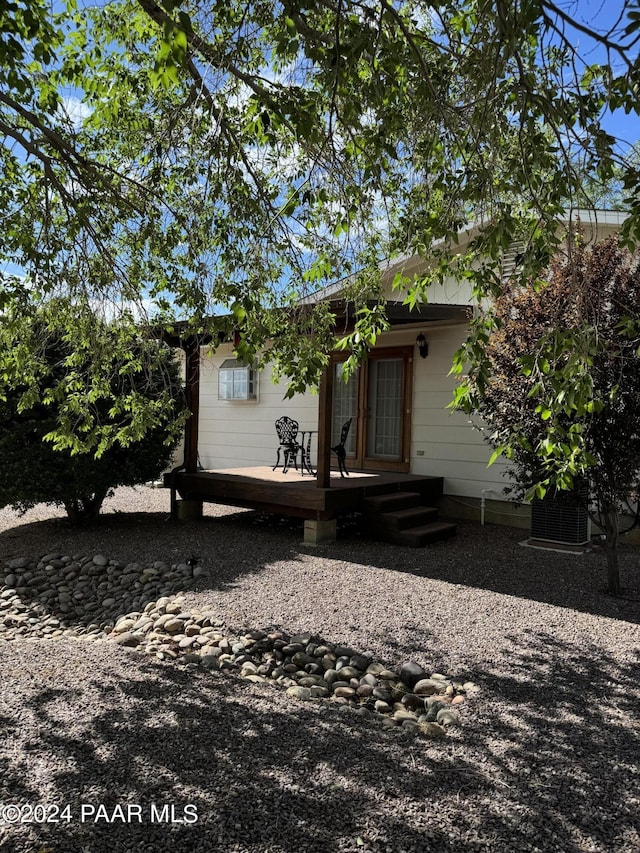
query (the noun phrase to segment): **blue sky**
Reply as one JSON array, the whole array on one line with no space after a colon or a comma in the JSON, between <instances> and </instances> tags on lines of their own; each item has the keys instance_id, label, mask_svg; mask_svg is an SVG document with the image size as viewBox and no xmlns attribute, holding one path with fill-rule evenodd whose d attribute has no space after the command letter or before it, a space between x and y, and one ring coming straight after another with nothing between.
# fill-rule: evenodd
<instances>
[{"instance_id":1,"label":"blue sky","mask_svg":"<svg viewBox=\"0 0 640 853\"><path fill-rule=\"evenodd\" d=\"M558 7L572 17L580 24L602 33L613 31L612 41L625 41L623 30L627 22L619 22L624 10L632 5L628 0L559 0ZM622 111L618 111L614 114L608 114L603 119L604 128L612 135L629 144L633 144L640 139L640 117L635 113L626 114ZM567 31L571 36L572 42L579 52L581 57L587 64L610 62L615 73L623 73L624 67L622 62L614 53L609 56L603 48L595 48L586 34L577 30ZM639 52L636 48L634 56ZM636 4L636 11L640 9Z\"/></svg>"},{"instance_id":2,"label":"blue sky","mask_svg":"<svg viewBox=\"0 0 640 853\"><path fill-rule=\"evenodd\" d=\"M626 115L621 110L616 113L606 115L603 119L603 126L608 133L626 143L631 145L640 139L640 118L637 114L633 113Z\"/></svg>"}]
</instances>

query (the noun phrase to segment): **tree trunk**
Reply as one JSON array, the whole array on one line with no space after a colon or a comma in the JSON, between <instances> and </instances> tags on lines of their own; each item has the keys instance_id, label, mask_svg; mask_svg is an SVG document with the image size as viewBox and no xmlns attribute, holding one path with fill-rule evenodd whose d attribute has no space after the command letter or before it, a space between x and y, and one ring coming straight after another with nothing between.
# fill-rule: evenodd
<instances>
[{"instance_id":1,"label":"tree trunk","mask_svg":"<svg viewBox=\"0 0 640 853\"><path fill-rule=\"evenodd\" d=\"M64 504L67 515L72 525L77 526L90 523L98 517L102 504L107 495L108 489L101 489L92 496L83 496L67 502Z\"/></svg>"},{"instance_id":2,"label":"tree trunk","mask_svg":"<svg viewBox=\"0 0 640 853\"><path fill-rule=\"evenodd\" d=\"M621 590L620 583L619 565L617 548L619 531L617 505L613 504L609 504L603 508L604 525L606 540L607 576L607 592L612 595L620 595Z\"/></svg>"},{"instance_id":3,"label":"tree trunk","mask_svg":"<svg viewBox=\"0 0 640 853\"><path fill-rule=\"evenodd\" d=\"M80 524L82 520L82 512L81 508L76 501L65 501L64 506L69 520L72 525L76 526Z\"/></svg>"}]
</instances>

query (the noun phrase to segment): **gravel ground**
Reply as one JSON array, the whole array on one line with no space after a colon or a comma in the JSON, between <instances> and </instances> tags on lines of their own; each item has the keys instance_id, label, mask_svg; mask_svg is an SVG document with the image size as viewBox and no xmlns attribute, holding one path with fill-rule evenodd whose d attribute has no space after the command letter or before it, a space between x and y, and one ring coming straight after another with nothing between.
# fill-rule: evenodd
<instances>
[{"instance_id":1,"label":"gravel ground","mask_svg":"<svg viewBox=\"0 0 640 853\"><path fill-rule=\"evenodd\" d=\"M72 638L0 641L3 679L0 684L0 803L50 804L45 813L20 811L25 823L0 826L1 853L151 853L341 851L526 853L530 851L623 853L640 850L640 570L636 549L622 547L623 582L628 596L616 600L603 594L604 558L600 552L571 556L520 547L525 533L496 526L461 525L457 538L421 551L367 541L352 524L345 524L337 542L315 548L303 545L301 524L221 507L207 507L203 522L173 522L168 519L168 492L144 488L118 490L95 528L72 531L58 512L41 506L22 517L0 510L0 567L13 558L48 554L103 554L122 562L182 562L195 555L204 574L187 589L185 607L215 611L231 634L252 628L311 633L327 641L366 650L392 668L407 660L480 686L480 693L461 706L461 725L435 741L407 731L385 729L375 721L323 701L299 702L277 688L157 660L111 643Z\"/></svg>"}]
</instances>

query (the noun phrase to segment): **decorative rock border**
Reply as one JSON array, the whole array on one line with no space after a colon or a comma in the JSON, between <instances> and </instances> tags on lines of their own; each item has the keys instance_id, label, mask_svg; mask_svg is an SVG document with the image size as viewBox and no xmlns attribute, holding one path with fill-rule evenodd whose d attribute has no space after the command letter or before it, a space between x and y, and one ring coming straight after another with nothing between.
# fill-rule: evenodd
<instances>
[{"instance_id":1,"label":"decorative rock border","mask_svg":"<svg viewBox=\"0 0 640 853\"><path fill-rule=\"evenodd\" d=\"M190 584L199 571L187 563L170 565L158 562L145 567L133 562L124 566L99 554L92 557L49 554L36 561L18 557L8 562L0 597L0 639L15 640L32 637L84 636L87 640L112 642L124 647L133 648L159 659L238 676L252 683L276 685L286 689L287 695L299 700L326 700L379 719L385 727L412 730L429 737L442 736L448 727L459 724L459 709L478 689L474 683L457 681L437 672L428 672L413 661L404 662L397 672L374 659L373 653L323 641L308 634L288 635L281 631L251 630L240 636L228 636L223 632L224 622L213 613L184 609L184 593L172 591Z\"/></svg>"}]
</instances>

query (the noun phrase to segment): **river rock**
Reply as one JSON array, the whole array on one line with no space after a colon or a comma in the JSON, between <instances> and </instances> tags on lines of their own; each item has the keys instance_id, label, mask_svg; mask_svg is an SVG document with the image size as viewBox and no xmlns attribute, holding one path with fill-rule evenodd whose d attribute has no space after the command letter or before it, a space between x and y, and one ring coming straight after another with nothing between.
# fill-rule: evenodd
<instances>
[{"instance_id":1,"label":"river rock","mask_svg":"<svg viewBox=\"0 0 640 853\"><path fill-rule=\"evenodd\" d=\"M349 686L340 686L336 687L334 684L333 695L340 698L350 699L354 699L356 697L356 693L355 689Z\"/></svg>"},{"instance_id":2,"label":"river rock","mask_svg":"<svg viewBox=\"0 0 640 853\"><path fill-rule=\"evenodd\" d=\"M121 634L129 631L133 628L135 624L135 620L132 618L124 618L119 620L114 627L114 634Z\"/></svg>"},{"instance_id":3,"label":"river rock","mask_svg":"<svg viewBox=\"0 0 640 853\"><path fill-rule=\"evenodd\" d=\"M459 718L457 713L449 708L444 708L439 710L436 716L436 722L442 726L446 727L458 724Z\"/></svg>"},{"instance_id":4,"label":"river rock","mask_svg":"<svg viewBox=\"0 0 640 853\"><path fill-rule=\"evenodd\" d=\"M362 673L358 669L350 665L346 665L339 668L336 665L336 669L341 680L348 680L352 678L360 679Z\"/></svg>"},{"instance_id":5,"label":"river rock","mask_svg":"<svg viewBox=\"0 0 640 853\"><path fill-rule=\"evenodd\" d=\"M420 732L428 737L435 738L445 735L445 729L436 723L428 722L418 722L418 729Z\"/></svg>"},{"instance_id":6,"label":"river rock","mask_svg":"<svg viewBox=\"0 0 640 853\"><path fill-rule=\"evenodd\" d=\"M400 678L402 682L406 684L412 689L418 681L429 677L427 673L421 666L414 662L410 661L405 661L400 668Z\"/></svg>"},{"instance_id":7,"label":"river rock","mask_svg":"<svg viewBox=\"0 0 640 853\"><path fill-rule=\"evenodd\" d=\"M312 638L312 635L307 633L303 633L301 634L296 634L290 638L290 643L295 644L300 644L304 646L308 645Z\"/></svg>"},{"instance_id":8,"label":"river rock","mask_svg":"<svg viewBox=\"0 0 640 853\"><path fill-rule=\"evenodd\" d=\"M305 701L311 698L311 692L310 688L297 685L292 686L288 687L286 692L288 696Z\"/></svg>"},{"instance_id":9,"label":"river rock","mask_svg":"<svg viewBox=\"0 0 640 853\"><path fill-rule=\"evenodd\" d=\"M373 689L372 694L374 698L390 703L393 697L391 691L381 686L378 686Z\"/></svg>"},{"instance_id":10,"label":"river rock","mask_svg":"<svg viewBox=\"0 0 640 853\"><path fill-rule=\"evenodd\" d=\"M413 691L416 695L429 696L442 691L445 689L443 683L434 680L430 678L423 678L413 685Z\"/></svg>"},{"instance_id":11,"label":"river rock","mask_svg":"<svg viewBox=\"0 0 640 853\"><path fill-rule=\"evenodd\" d=\"M100 553L92 556L50 554L38 561L23 557L7 561L0 576L5 582L0 589L0 635L15 643L34 638L48 640L63 637L79 641L105 642L108 637L113 644L142 651L160 661L182 663L188 668L215 669L256 684L269 683L286 690L288 695L302 700L332 698L332 707L382 720L384 725L397 731L411 729L430 737L441 736L446 729L459 723L458 707L479 690L474 682L455 681L438 672L430 674L413 661L406 661L396 670L374 659L373 651L360 652L344 645L334 645L304 632L290 636L279 630L244 629L238 637L224 631L224 621L214 613L187 609L184 591L190 584L191 567L157 562L152 565L129 562L125 566Z\"/></svg>"},{"instance_id":12,"label":"river rock","mask_svg":"<svg viewBox=\"0 0 640 853\"><path fill-rule=\"evenodd\" d=\"M116 644L127 647L136 647L141 643L141 638L133 633L129 631L122 633L118 634L114 634Z\"/></svg>"},{"instance_id":13,"label":"river rock","mask_svg":"<svg viewBox=\"0 0 640 853\"><path fill-rule=\"evenodd\" d=\"M398 709L393 711L393 718L401 722L406 720L410 720L417 723L417 719L416 715L409 711L405 709Z\"/></svg>"},{"instance_id":14,"label":"river rock","mask_svg":"<svg viewBox=\"0 0 640 853\"><path fill-rule=\"evenodd\" d=\"M405 693L401 698L401 703L409 710L416 710L423 707L423 698L412 693Z\"/></svg>"}]
</instances>

